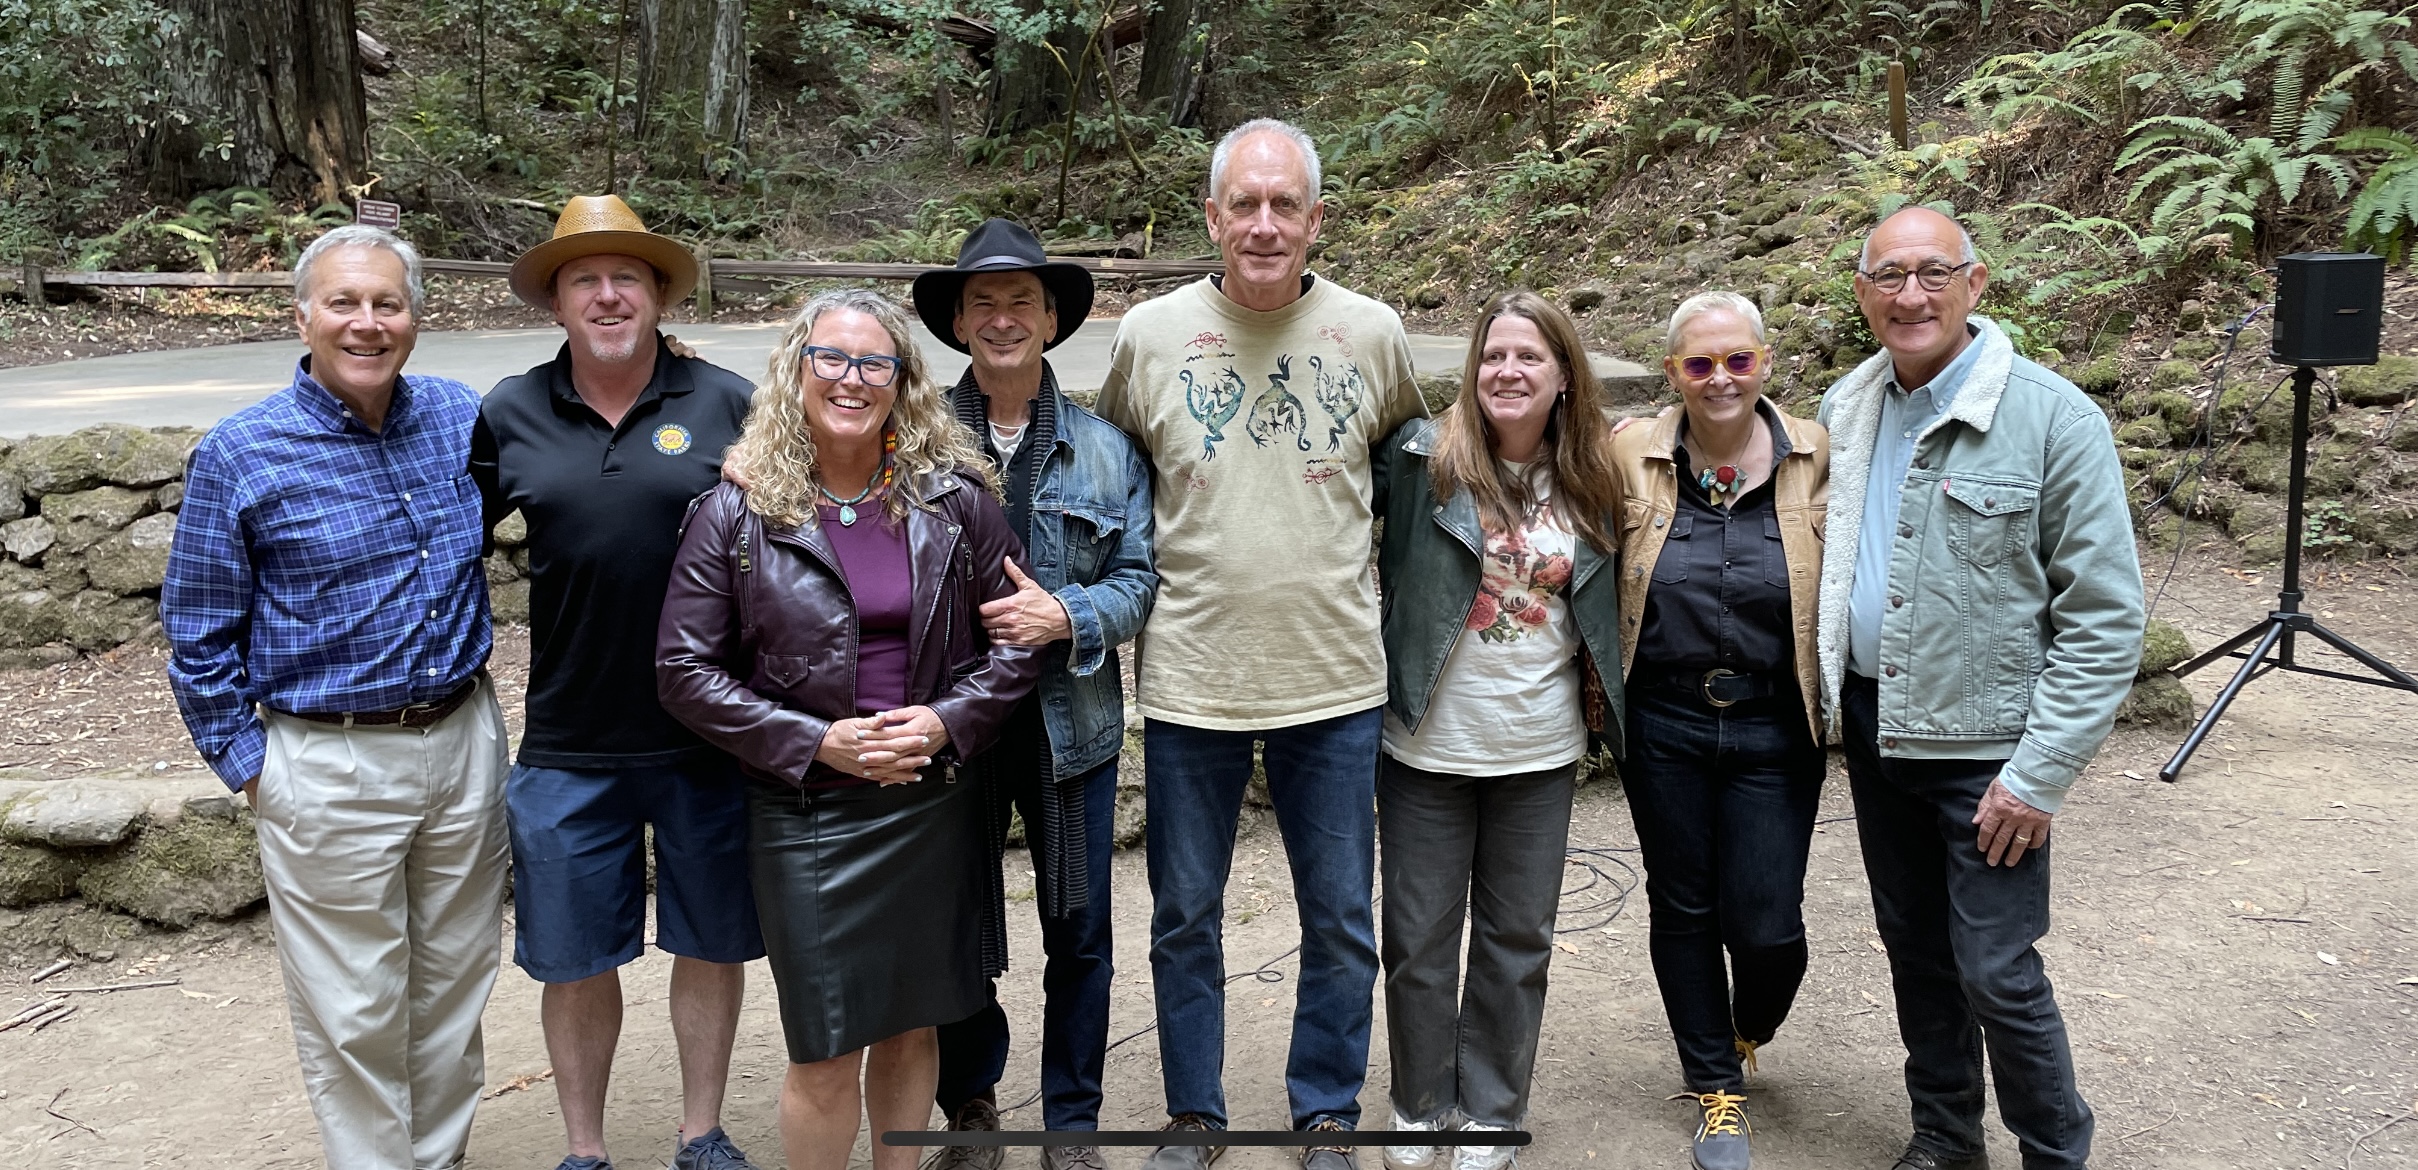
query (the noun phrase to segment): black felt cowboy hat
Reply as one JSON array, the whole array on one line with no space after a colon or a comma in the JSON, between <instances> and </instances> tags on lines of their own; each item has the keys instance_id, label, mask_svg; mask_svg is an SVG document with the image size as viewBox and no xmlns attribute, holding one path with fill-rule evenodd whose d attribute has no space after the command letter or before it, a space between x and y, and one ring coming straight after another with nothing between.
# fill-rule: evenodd
<instances>
[{"instance_id":1,"label":"black felt cowboy hat","mask_svg":"<svg viewBox=\"0 0 2418 1170\"><path fill-rule=\"evenodd\" d=\"M969 352L969 346L957 338L954 325L964 284L971 275L989 272L1032 271L1054 298L1058 324L1056 336L1044 343L1044 351L1062 343L1084 324L1095 298L1092 273L1079 265L1049 259L1038 239L1024 227L1006 219L992 217L968 233L954 268L927 272L916 278L911 289L915 306L923 322L942 343L959 352Z\"/></svg>"}]
</instances>

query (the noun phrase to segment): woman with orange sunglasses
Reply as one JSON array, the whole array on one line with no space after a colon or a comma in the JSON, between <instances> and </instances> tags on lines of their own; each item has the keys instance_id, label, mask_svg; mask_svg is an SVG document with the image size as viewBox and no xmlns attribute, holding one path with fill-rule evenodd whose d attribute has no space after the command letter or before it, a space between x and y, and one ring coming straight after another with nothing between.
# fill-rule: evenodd
<instances>
[{"instance_id":1,"label":"woman with orange sunglasses","mask_svg":"<svg viewBox=\"0 0 2418 1170\"><path fill-rule=\"evenodd\" d=\"M1647 869L1651 955L1695 1117L1694 1162L1702 1170L1745 1170L1749 1165L1745 1080L1758 1046L1771 1041L1793 1002L1809 956L1801 909L1806 864L1825 765L1815 630L1830 448L1824 428L1779 410L1762 395L1773 366L1757 306L1735 293L1709 292L1683 301L1669 321L1664 369L1683 406L1622 430L1612 444L1625 489L1620 580L1627 749L1621 772Z\"/></svg>"}]
</instances>

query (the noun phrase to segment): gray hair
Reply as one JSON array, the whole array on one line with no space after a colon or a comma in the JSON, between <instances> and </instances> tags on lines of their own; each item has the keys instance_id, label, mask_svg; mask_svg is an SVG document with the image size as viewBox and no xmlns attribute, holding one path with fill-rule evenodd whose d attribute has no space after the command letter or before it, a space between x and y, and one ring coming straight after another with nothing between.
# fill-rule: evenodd
<instances>
[{"instance_id":1,"label":"gray hair","mask_svg":"<svg viewBox=\"0 0 2418 1170\"><path fill-rule=\"evenodd\" d=\"M306 319L310 314L312 285L316 263L327 252L348 247L365 247L387 250L403 262L411 312L415 320L421 316L425 301L421 256L410 243L384 229L357 224L335 227L317 238L303 251L294 268L294 299Z\"/></svg>"},{"instance_id":2,"label":"gray hair","mask_svg":"<svg viewBox=\"0 0 2418 1170\"><path fill-rule=\"evenodd\" d=\"M1871 240L1890 219L1911 210L1930 210L1948 220L1957 230L1959 241L1958 262L1971 265L1979 260L1971 235L1956 218L1918 204L1910 204L1883 217L1866 236L1859 253L1857 268L1860 272L1869 268Z\"/></svg>"},{"instance_id":3,"label":"gray hair","mask_svg":"<svg viewBox=\"0 0 2418 1170\"><path fill-rule=\"evenodd\" d=\"M1765 328L1760 311L1753 301L1735 292L1711 291L1694 295L1681 302L1669 320L1666 333L1666 354L1676 355L1684 325L1695 317L1714 311L1728 311L1738 316L1748 324L1757 344L1766 342Z\"/></svg>"},{"instance_id":4,"label":"gray hair","mask_svg":"<svg viewBox=\"0 0 2418 1170\"><path fill-rule=\"evenodd\" d=\"M1307 173L1310 201L1314 203L1321 198L1322 170L1319 155L1312 138L1301 128L1283 120L1265 117L1248 121L1227 132L1214 149L1211 162L1209 195L1213 200L1223 194L1222 180L1235 145L1247 138L1264 133L1280 135L1296 147L1302 155Z\"/></svg>"}]
</instances>

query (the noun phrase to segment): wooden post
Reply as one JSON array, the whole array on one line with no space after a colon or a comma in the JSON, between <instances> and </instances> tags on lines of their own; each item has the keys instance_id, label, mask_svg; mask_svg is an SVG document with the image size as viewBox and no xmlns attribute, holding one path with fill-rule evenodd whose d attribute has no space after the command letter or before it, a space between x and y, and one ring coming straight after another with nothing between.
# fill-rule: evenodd
<instances>
[{"instance_id":1,"label":"wooden post","mask_svg":"<svg viewBox=\"0 0 2418 1170\"><path fill-rule=\"evenodd\" d=\"M22 292L28 306L39 307L45 305L44 270L47 254L41 249L29 248L24 251L22 258Z\"/></svg>"},{"instance_id":2,"label":"wooden post","mask_svg":"<svg viewBox=\"0 0 2418 1170\"><path fill-rule=\"evenodd\" d=\"M1903 62L1894 60L1889 64L1888 81L1888 92L1890 127L1892 139L1897 149L1905 150L1910 148L1908 127L1906 70Z\"/></svg>"},{"instance_id":3,"label":"wooden post","mask_svg":"<svg viewBox=\"0 0 2418 1170\"><path fill-rule=\"evenodd\" d=\"M695 296L698 317L701 321L710 319L715 311L713 259L707 247L699 245L694 250L699 272Z\"/></svg>"}]
</instances>

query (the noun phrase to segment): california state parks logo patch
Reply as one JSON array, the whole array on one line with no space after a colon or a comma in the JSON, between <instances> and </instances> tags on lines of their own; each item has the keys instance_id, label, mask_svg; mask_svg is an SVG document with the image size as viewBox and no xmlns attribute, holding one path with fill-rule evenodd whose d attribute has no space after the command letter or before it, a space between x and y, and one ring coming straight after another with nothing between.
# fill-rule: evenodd
<instances>
[{"instance_id":1,"label":"california state parks logo patch","mask_svg":"<svg viewBox=\"0 0 2418 1170\"><path fill-rule=\"evenodd\" d=\"M678 424L666 424L657 428L652 434L652 442L655 450L668 455L679 455L689 450L693 444L692 434L686 427Z\"/></svg>"}]
</instances>

